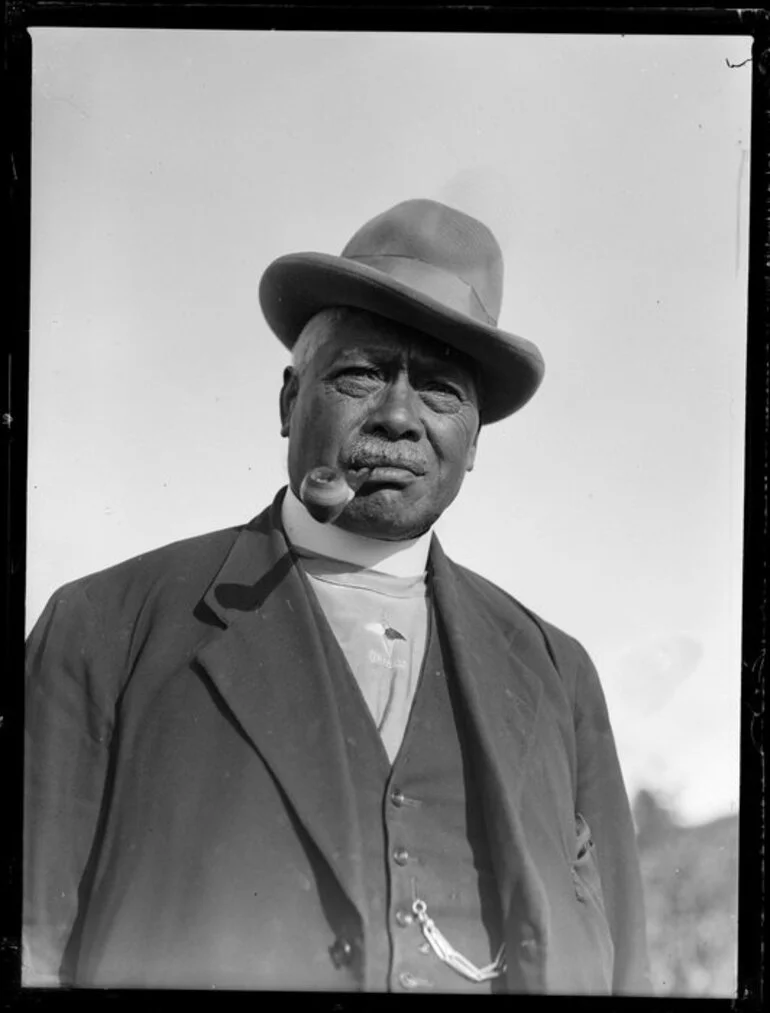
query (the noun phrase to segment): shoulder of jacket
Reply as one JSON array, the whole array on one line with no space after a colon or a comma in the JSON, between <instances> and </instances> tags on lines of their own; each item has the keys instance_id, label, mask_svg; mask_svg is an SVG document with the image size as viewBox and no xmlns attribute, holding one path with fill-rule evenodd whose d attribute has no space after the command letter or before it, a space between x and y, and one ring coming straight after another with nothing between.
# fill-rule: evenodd
<instances>
[{"instance_id":1,"label":"shoulder of jacket","mask_svg":"<svg viewBox=\"0 0 770 1013\"><path fill-rule=\"evenodd\" d=\"M581 643L571 635L544 619L513 596L490 580L459 564L452 562L465 584L478 596L483 600L489 615L503 621L514 622L542 641L557 668L561 670L566 665L573 667L587 658L587 653Z\"/></svg>"},{"instance_id":2,"label":"shoulder of jacket","mask_svg":"<svg viewBox=\"0 0 770 1013\"><path fill-rule=\"evenodd\" d=\"M80 577L61 586L54 594L55 599L62 600L82 597L95 604L127 600L136 595L143 597L151 590L158 593L167 585L177 587L197 575L214 574L245 525L240 525L184 539L155 548L105 568Z\"/></svg>"}]
</instances>

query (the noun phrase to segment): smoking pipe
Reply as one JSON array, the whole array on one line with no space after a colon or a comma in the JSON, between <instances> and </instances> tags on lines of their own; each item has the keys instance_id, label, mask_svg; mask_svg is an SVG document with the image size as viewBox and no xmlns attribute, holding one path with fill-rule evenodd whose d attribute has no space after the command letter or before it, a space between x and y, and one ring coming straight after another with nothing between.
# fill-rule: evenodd
<instances>
[{"instance_id":1,"label":"smoking pipe","mask_svg":"<svg viewBox=\"0 0 770 1013\"><path fill-rule=\"evenodd\" d=\"M345 474L341 469L328 466L318 466L310 469L305 475L300 486L300 499L313 518L321 523L330 523L336 520L372 472L368 468L353 474Z\"/></svg>"}]
</instances>

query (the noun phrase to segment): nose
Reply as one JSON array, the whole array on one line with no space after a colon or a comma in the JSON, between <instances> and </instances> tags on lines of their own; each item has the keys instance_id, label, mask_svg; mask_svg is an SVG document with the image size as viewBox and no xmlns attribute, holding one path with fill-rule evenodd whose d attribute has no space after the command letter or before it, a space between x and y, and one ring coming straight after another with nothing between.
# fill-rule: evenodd
<instances>
[{"instance_id":1,"label":"nose","mask_svg":"<svg viewBox=\"0 0 770 1013\"><path fill-rule=\"evenodd\" d=\"M384 389L381 399L370 415L364 428L367 434L384 437L392 441L404 439L419 441L423 434L423 426L420 415L420 404L419 397L411 385L406 374L402 374Z\"/></svg>"}]
</instances>

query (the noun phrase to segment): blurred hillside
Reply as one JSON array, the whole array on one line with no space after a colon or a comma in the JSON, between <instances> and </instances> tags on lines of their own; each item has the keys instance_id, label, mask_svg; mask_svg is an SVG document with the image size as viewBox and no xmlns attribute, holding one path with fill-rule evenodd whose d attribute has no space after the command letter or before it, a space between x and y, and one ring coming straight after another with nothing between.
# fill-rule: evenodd
<instances>
[{"instance_id":1,"label":"blurred hillside","mask_svg":"<svg viewBox=\"0 0 770 1013\"><path fill-rule=\"evenodd\" d=\"M636 795L633 805L646 899L652 981L657 995L696 996L735 996L737 987L738 815L730 815L695 826L683 826L675 811L662 799L651 792L643 790Z\"/></svg>"}]
</instances>

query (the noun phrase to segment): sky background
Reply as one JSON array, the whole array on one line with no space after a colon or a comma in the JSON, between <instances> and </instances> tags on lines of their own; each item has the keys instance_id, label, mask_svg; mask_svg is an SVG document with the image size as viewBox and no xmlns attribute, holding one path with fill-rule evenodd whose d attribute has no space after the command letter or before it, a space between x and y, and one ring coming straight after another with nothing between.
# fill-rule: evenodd
<instances>
[{"instance_id":1,"label":"sky background","mask_svg":"<svg viewBox=\"0 0 770 1013\"><path fill-rule=\"evenodd\" d=\"M278 390L288 355L263 322L256 297L259 277L272 258L302 249L338 253L360 224L401 200L418 196L441 200L483 220L498 236L506 261L506 291L500 325L538 343L547 363L545 383L526 409L482 432L476 468L438 528L445 550L584 642L602 674L628 787L660 789L693 822L737 809L750 67L728 68L750 57L750 38L521 35L213 32L36 28L33 38L33 132L29 482L28 629L58 585L167 542L246 521L265 507L285 480L285 442L279 437Z\"/></svg>"}]
</instances>

